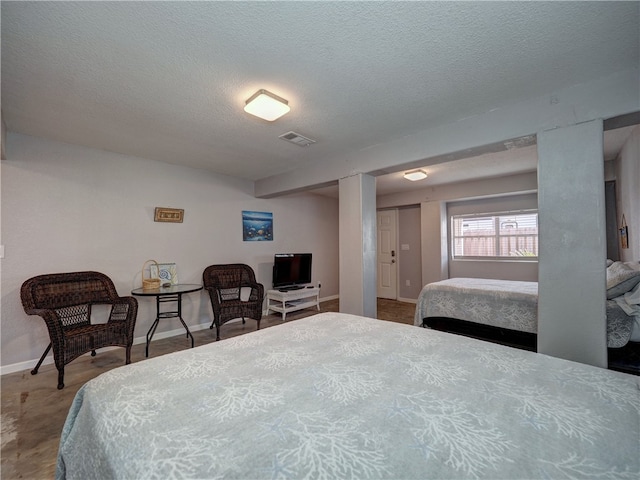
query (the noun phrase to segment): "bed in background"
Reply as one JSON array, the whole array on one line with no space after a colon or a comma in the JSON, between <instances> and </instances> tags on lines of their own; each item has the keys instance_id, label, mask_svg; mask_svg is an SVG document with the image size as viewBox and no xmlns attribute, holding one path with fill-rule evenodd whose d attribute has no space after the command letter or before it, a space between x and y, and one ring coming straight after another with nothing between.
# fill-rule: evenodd
<instances>
[{"instance_id":1,"label":"bed in background","mask_svg":"<svg viewBox=\"0 0 640 480\"><path fill-rule=\"evenodd\" d=\"M422 290L418 300L414 322L415 325L427 326L439 329L466 330L470 332L484 332L488 335L506 335L513 339L516 344L520 342L525 346L535 346L535 336L537 332L537 310L538 288L537 282L512 281L474 278L455 278L427 284ZM614 261L607 269L607 344L609 348L622 348L631 340L640 342L640 307L637 316L627 314L631 310L623 308L629 298L640 282L640 271L635 269L632 265Z\"/></svg>"},{"instance_id":2,"label":"bed in background","mask_svg":"<svg viewBox=\"0 0 640 480\"><path fill-rule=\"evenodd\" d=\"M131 478L406 478L571 478L600 477L630 479L640 476L638 441L640 434L639 377L414 326L336 313L324 313L221 341L118 368L84 384L75 398L62 433L56 475L58 479Z\"/></svg>"}]
</instances>

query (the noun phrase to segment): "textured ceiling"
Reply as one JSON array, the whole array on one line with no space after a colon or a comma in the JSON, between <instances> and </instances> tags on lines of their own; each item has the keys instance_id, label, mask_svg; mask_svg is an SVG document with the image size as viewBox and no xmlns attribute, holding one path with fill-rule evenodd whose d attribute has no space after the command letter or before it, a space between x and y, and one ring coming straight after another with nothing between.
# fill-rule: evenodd
<instances>
[{"instance_id":1,"label":"textured ceiling","mask_svg":"<svg viewBox=\"0 0 640 480\"><path fill-rule=\"evenodd\" d=\"M639 2L81 2L1 2L2 65L2 109L8 130L145 158L211 170L218 173L255 180L331 159L440 125L638 65ZM292 112L272 124L255 118L243 112L244 101L261 87L288 99ZM277 138L292 130L318 141L305 149ZM488 163L510 166L515 171L531 171L531 164L493 160Z\"/></svg>"}]
</instances>

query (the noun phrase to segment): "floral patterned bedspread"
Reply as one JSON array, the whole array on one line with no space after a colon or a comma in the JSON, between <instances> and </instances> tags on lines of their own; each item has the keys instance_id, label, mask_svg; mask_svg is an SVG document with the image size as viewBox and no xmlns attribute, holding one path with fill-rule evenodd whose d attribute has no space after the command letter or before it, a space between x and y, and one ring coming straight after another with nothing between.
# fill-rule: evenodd
<instances>
[{"instance_id":1,"label":"floral patterned bedspread","mask_svg":"<svg viewBox=\"0 0 640 480\"><path fill-rule=\"evenodd\" d=\"M639 478L640 400L639 377L413 326L337 313L324 313L222 341L113 369L82 386L75 399L62 432L56 475L58 479L230 478L249 479L356 478L360 479L489 478Z\"/></svg>"},{"instance_id":2,"label":"floral patterned bedspread","mask_svg":"<svg viewBox=\"0 0 640 480\"><path fill-rule=\"evenodd\" d=\"M453 318L491 326L532 333L537 333L537 314L538 286L537 282L512 281L476 278L455 278L427 284L422 290L418 300L414 321L414 325L422 325L424 317L440 317ZM606 304L608 347L613 348L623 347L630 340L633 318L625 314L615 301L611 300Z\"/></svg>"}]
</instances>

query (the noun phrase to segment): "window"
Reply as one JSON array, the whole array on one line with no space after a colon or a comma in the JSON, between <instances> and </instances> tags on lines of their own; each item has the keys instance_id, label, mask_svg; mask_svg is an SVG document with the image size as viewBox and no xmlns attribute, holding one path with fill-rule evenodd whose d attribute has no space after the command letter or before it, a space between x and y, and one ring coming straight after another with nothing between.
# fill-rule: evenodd
<instances>
[{"instance_id":1,"label":"window","mask_svg":"<svg viewBox=\"0 0 640 480\"><path fill-rule=\"evenodd\" d=\"M484 259L537 260L538 252L538 213L534 210L509 212L486 214L455 215L451 216L452 226L453 259Z\"/></svg>"}]
</instances>

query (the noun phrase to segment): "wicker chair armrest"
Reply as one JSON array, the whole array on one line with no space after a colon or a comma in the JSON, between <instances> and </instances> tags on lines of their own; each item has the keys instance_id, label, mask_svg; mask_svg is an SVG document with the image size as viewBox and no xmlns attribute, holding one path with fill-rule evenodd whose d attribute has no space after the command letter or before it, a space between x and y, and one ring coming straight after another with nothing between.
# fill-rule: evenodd
<instances>
[{"instance_id":1,"label":"wicker chair armrest","mask_svg":"<svg viewBox=\"0 0 640 480\"><path fill-rule=\"evenodd\" d=\"M119 297L113 300L110 316L108 322L128 322L128 327L127 329L130 335L133 335L134 330L137 317L138 303L137 299L128 295L127 297Z\"/></svg>"},{"instance_id":2,"label":"wicker chair armrest","mask_svg":"<svg viewBox=\"0 0 640 480\"><path fill-rule=\"evenodd\" d=\"M209 294L211 300L212 306L217 307L221 304L221 301L219 293L219 288L215 286L205 286L204 288Z\"/></svg>"},{"instance_id":3,"label":"wicker chair armrest","mask_svg":"<svg viewBox=\"0 0 640 480\"><path fill-rule=\"evenodd\" d=\"M262 299L264 296L264 287L262 284L255 282L257 283L251 283L247 286L251 286L252 290L252 292L251 296L253 296L253 290L255 290L257 295L258 299Z\"/></svg>"},{"instance_id":4,"label":"wicker chair armrest","mask_svg":"<svg viewBox=\"0 0 640 480\"><path fill-rule=\"evenodd\" d=\"M63 326L55 312L55 311L48 309L29 309L26 313L29 315L33 315L40 316L44 321L50 334L51 338L63 338Z\"/></svg>"},{"instance_id":5,"label":"wicker chair armrest","mask_svg":"<svg viewBox=\"0 0 640 480\"><path fill-rule=\"evenodd\" d=\"M48 309L29 308L31 309L25 309L25 313L29 315L35 315L40 316L44 318L47 314L53 314L55 317L55 313L52 310Z\"/></svg>"},{"instance_id":6,"label":"wicker chair armrest","mask_svg":"<svg viewBox=\"0 0 640 480\"><path fill-rule=\"evenodd\" d=\"M118 297L114 299L112 303L113 305L122 304L126 304L133 308L137 307L138 306L138 302L136 298L132 296L124 296L122 297Z\"/></svg>"}]
</instances>

